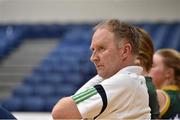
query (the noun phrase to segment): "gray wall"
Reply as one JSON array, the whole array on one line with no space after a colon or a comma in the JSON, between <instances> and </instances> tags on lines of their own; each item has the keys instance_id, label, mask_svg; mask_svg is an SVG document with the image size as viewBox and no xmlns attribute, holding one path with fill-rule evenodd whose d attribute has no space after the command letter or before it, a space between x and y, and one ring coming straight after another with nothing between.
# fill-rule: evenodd
<instances>
[{"instance_id":1,"label":"gray wall","mask_svg":"<svg viewBox=\"0 0 180 120\"><path fill-rule=\"evenodd\" d=\"M41 22L69 22L73 21L74 22L90 21L90 22L99 20L103 19L114 18L118 18L123 20L144 21L180 21L180 0L0 0L0 23L7 23L16 22L20 23L24 22L28 23Z\"/></svg>"}]
</instances>

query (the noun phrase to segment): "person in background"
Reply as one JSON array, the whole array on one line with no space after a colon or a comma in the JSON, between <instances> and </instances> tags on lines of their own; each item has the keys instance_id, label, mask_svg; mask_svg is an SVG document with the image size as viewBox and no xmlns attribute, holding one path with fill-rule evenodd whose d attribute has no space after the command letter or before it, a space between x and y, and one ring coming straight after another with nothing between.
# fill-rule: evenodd
<instances>
[{"instance_id":1,"label":"person in background","mask_svg":"<svg viewBox=\"0 0 180 120\"><path fill-rule=\"evenodd\" d=\"M65 97L57 102L52 111L52 117L55 119L89 119L87 118L96 119L150 119L149 98L146 85L145 80L141 73L144 70L139 66L135 66L134 60L135 60L139 50L139 35L136 29L132 26L126 23L120 21L116 19L113 19L102 22L95 27L95 31L93 35L91 44L90 48L92 51L91 60L95 65L98 75L97 75L89 81L73 95L69 97Z\"/></svg>"},{"instance_id":2,"label":"person in background","mask_svg":"<svg viewBox=\"0 0 180 120\"><path fill-rule=\"evenodd\" d=\"M16 118L8 111L0 105L0 119L7 119L12 120L16 120Z\"/></svg>"},{"instance_id":3,"label":"person in background","mask_svg":"<svg viewBox=\"0 0 180 120\"><path fill-rule=\"evenodd\" d=\"M151 77L152 75L153 81L153 82L158 90L157 91L159 104L160 106L160 117L163 119L172 119L180 117L180 54L178 51L171 49L161 49L157 51L156 51L153 57L153 66L150 72Z\"/></svg>"},{"instance_id":4,"label":"person in background","mask_svg":"<svg viewBox=\"0 0 180 120\"><path fill-rule=\"evenodd\" d=\"M159 105L157 97L156 89L153 83L152 84L152 79L148 74L152 66L153 62L154 47L153 46L152 40L149 34L144 30L140 28L137 28L138 33L139 31L140 41L139 50L139 54L136 59L135 62L138 65L143 67L143 75L145 76L147 88L148 88L149 100L149 105L151 109L151 119L158 119L159 117Z\"/></svg>"}]
</instances>

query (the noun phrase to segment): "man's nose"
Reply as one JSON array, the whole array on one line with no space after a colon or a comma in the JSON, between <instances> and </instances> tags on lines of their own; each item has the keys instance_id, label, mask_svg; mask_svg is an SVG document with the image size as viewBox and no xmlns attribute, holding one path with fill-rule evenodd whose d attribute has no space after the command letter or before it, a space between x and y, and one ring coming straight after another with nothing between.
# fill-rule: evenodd
<instances>
[{"instance_id":1,"label":"man's nose","mask_svg":"<svg viewBox=\"0 0 180 120\"><path fill-rule=\"evenodd\" d=\"M98 56L96 52L93 52L90 59L92 62L97 62L99 60Z\"/></svg>"}]
</instances>

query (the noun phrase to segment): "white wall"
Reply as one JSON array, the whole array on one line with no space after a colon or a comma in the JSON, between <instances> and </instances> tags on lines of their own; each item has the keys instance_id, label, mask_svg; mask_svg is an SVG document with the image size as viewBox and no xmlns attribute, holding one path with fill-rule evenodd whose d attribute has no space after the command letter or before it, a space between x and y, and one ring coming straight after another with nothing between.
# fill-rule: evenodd
<instances>
[{"instance_id":1,"label":"white wall","mask_svg":"<svg viewBox=\"0 0 180 120\"><path fill-rule=\"evenodd\" d=\"M163 20L168 21L180 21L180 0L0 0L0 23L4 23L19 22L19 23L26 22L67 22L74 21L78 22L87 21L94 21L103 19L114 18L118 18L123 20L144 21L159 21Z\"/></svg>"},{"instance_id":2,"label":"white wall","mask_svg":"<svg viewBox=\"0 0 180 120\"><path fill-rule=\"evenodd\" d=\"M43 112L45 113L41 112L14 112L12 113L17 119L18 120L52 120L52 117L50 112Z\"/></svg>"}]
</instances>

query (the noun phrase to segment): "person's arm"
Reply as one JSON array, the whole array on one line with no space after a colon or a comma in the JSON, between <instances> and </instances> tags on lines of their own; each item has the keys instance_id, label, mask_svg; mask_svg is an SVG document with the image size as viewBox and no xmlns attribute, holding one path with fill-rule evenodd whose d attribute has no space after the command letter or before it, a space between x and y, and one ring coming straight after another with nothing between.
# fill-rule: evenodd
<instances>
[{"instance_id":1,"label":"person's arm","mask_svg":"<svg viewBox=\"0 0 180 120\"><path fill-rule=\"evenodd\" d=\"M159 102L160 110L160 117L162 117L167 111L170 105L170 99L168 95L168 94L161 90L157 90L158 104Z\"/></svg>"},{"instance_id":2,"label":"person's arm","mask_svg":"<svg viewBox=\"0 0 180 120\"><path fill-rule=\"evenodd\" d=\"M80 113L75 102L74 101L71 97L66 97L62 99L58 101L58 102L54 107L52 111L52 115L53 119L80 119L82 118Z\"/></svg>"}]
</instances>

